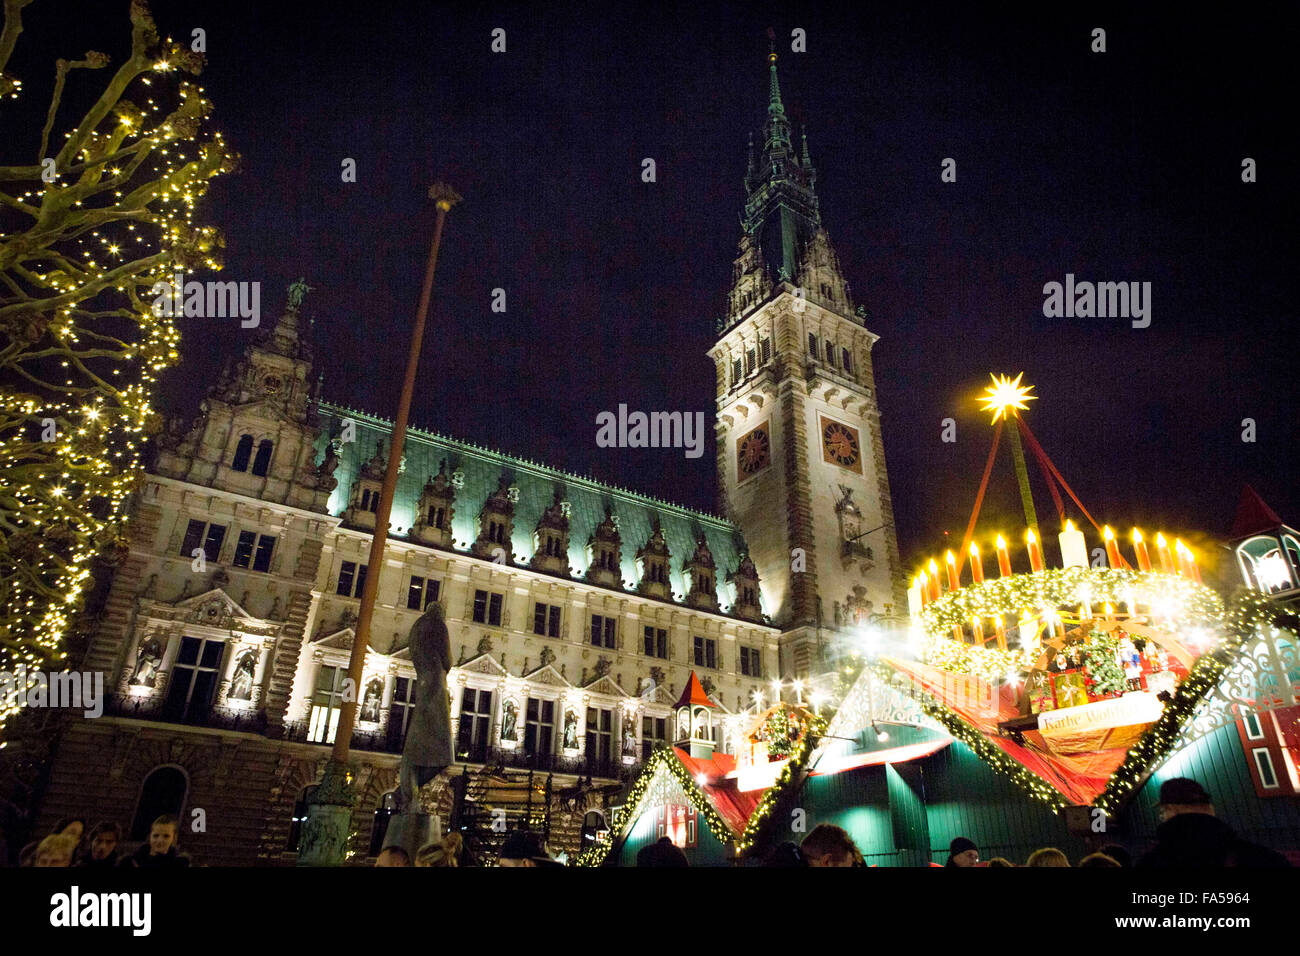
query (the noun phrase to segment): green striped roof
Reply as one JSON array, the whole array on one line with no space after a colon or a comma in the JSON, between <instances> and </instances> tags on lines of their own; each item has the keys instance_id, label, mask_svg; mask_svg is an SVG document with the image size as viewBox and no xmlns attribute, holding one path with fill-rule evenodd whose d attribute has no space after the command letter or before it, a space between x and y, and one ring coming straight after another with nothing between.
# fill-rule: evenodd
<instances>
[{"instance_id":1,"label":"green striped roof","mask_svg":"<svg viewBox=\"0 0 1300 956\"><path fill-rule=\"evenodd\" d=\"M737 567L745 543L737 527L726 519L685 508L665 501L416 428L408 429L404 449L405 469L399 476L390 522L390 534L404 536L415 520L415 507L427 479L438 472L440 460L446 459L448 476L458 469L464 473L464 486L457 489L452 534L456 549L466 551L477 537L476 519L486 498L496 490L503 471L519 490L511 545L517 562L524 565L533 555L533 531L544 509L552 503L557 487L571 506L569 563L576 578L588 569L586 543L608 506L618 521L622 544L621 565L624 584L631 590L638 580L634 554L650 537L653 518L658 517L672 558L670 565L672 589L681 598L688 588L681 573L682 562L692 556L698 534L703 533L717 566L717 596L724 613L735 600L734 587L724 579ZM334 474L339 483L328 501L329 513L336 515L345 510L351 486L363 464L373 456L379 440L389 449L392 423L362 411L321 402L319 408L321 431L316 447L318 460L323 457L328 440L340 433L344 418L356 422L356 440L339 448L340 462ZM764 613L771 613L765 597L759 594Z\"/></svg>"}]
</instances>

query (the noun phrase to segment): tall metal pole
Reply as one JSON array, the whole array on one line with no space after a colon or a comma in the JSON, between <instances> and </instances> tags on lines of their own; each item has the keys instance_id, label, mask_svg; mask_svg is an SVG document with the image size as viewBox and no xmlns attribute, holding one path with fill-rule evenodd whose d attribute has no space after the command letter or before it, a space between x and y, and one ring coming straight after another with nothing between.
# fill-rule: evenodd
<instances>
[{"instance_id":1,"label":"tall metal pole","mask_svg":"<svg viewBox=\"0 0 1300 956\"><path fill-rule=\"evenodd\" d=\"M1042 540L1037 521L1019 429L1020 425L1018 415L1013 414L1009 417L1013 419L1009 433L1015 469L1027 525L1031 529L1038 540Z\"/></svg>"},{"instance_id":2,"label":"tall metal pole","mask_svg":"<svg viewBox=\"0 0 1300 956\"><path fill-rule=\"evenodd\" d=\"M448 211L462 198L449 186L440 182L429 189L429 196L437 205L437 217L407 359L405 376L395 420L385 476L375 514L375 523L367 574L363 586L348 668L350 694L346 694L341 705L332 754L310 808L299 857L299 865L338 865L345 859L347 828L353 796L350 789L351 773L347 765L358 705L377 591L382 571L390 516L397 481L444 223Z\"/></svg>"}]
</instances>

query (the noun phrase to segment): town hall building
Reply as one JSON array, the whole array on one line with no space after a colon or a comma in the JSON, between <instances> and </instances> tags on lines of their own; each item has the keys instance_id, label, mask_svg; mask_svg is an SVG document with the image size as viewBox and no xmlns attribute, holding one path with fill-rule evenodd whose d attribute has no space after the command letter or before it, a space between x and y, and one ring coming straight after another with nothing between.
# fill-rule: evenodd
<instances>
[{"instance_id":1,"label":"town hall building","mask_svg":"<svg viewBox=\"0 0 1300 956\"><path fill-rule=\"evenodd\" d=\"M773 702L772 681L799 682L834 704L837 635L894 621L906 608L872 367L875 342L823 224L806 136L795 142L771 55L767 117L746 168L742 234L715 346L718 515L706 514L416 427L407 436L382 569L367 565L392 423L321 395L302 286L293 286L283 315L223 371L190 423L175 422L160 438L128 520L129 552L116 566L81 668L105 673L112 699L100 720L69 719L60 732L34 833L66 814L121 821L138 840L164 811L181 816L184 849L213 865L292 865L307 797L320 778L334 739L363 581L381 575L352 746L359 804L353 816L352 860L372 857L381 842L416 681L405 639L431 601L444 607L455 663L448 678L457 773L473 780L461 799L443 777L426 796L442 814L467 810L453 799L510 807L515 822L542 828L554 848L571 850L657 746L672 742L672 707L696 676L715 713L708 733L723 751L751 715Z\"/></svg>"}]
</instances>

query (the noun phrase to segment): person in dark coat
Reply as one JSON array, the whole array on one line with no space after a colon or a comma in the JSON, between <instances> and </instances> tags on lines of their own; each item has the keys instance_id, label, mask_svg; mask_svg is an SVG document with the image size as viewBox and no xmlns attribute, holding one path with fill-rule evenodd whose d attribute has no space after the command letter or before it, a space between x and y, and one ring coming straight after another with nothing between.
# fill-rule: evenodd
<instances>
[{"instance_id":1,"label":"person in dark coat","mask_svg":"<svg viewBox=\"0 0 1300 956\"><path fill-rule=\"evenodd\" d=\"M418 790L452 762L450 708L446 681L451 662L450 640L441 605L436 602L430 604L409 631L408 648L416 673L415 695L400 765L398 795L399 809L418 806Z\"/></svg>"},{"instance_id":2,"label":"person in dark coat","mask_svg":"<svg viewBox=\"0 0 1300 956\"><path fill-rule=\"evenodd\" d=\"M155 820L151 826L149 837L133 854L123 859L121 866L126 867L157 868L170 868L187 867L191 864L189 857L179 852L177 846L179 824L175 817L164 815Z\"/></svg>"},{"instance_id":3,"label":"person in dark coat","mask_svg":"<svg viewBox=\"0 0 1300 956\"><path fill-rule=\"evenodd\" d=\"M665 836L653 843L645 846L638 853L636 859L636 867L688 867L689 863L683 851L675 845L669 837Z\"/></svg>"},{"instance_id":4,"label":"person in dark coat","mask_svg":"<svg viewBox=\"0 0 1300 956\"><path fill-rule=\"evenodd\" d=\"M121 827L115 822L100 822L91 832L89 851L74 865L81 867L100 869L110 869L119 866L118 846L121 836Z\"/></svg>"},{"instance_id":5,"label":"person in dark coat","mask_svg":"<svg viewBox=\"0 0 1300 956\"><path fill-rule=\"evenodd\" d=\"M977 845L968 838L960 836L953 839L950 844L949 857L945 867L977 867L980 859Z\"/></svg>"},{"instance_id":6,"label":"person in dark coat","mask_svg":"<svg viewBox=\"0 0 1300 956\"><path fill-rule=\"evenodd\" d=\"M1158 811L1163 822L1157 827L1157 845L1138 862L1137 867L1164 868L1281 868L1290 866L1285 856L1240 838L1227 824L1216 818L1212 799L1197 781L1187 778L1175 778L1162 783Z\"/></svg>"}]
</instances>

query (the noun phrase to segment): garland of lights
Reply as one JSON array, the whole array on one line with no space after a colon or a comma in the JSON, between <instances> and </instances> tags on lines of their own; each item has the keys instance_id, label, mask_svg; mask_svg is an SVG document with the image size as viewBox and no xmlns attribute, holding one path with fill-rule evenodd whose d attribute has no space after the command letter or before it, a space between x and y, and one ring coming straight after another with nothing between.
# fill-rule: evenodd
<instances>
[{"instance_id":1,"label":"garland of lights","mask_svg":"<svg viewBox=\"0 0 1300 956\"><path fill-rule=\"evenodd\" d=\"M1281 611L1256 592L1242 591L1236 595L1225 612L1218 594L1204 604L1221 609L1205 623L1219 624L1224 635L1220 645L1199 658L1165 707L1159 720L1129 751L1092 806L1113 814L1131 794L1168 755L1183 726L1203 699L1217 686L1243 644L1257 634L1260 627L1276 627ZM931 695L914 686L928 715L940 722L953 737L962 741L995 770L1004 774L1032 796L1059 810L1068 804L1065 798L1053 787L1008 754L985 735Z\"/></svg>"},{"instance_id":2,"label":"garland of lights","mask_svg":"<svg viewBox=\"0 0 1300 956\"><path fill-rule=\"evenodd\" d=\"M0 231L0 341L0 372L21 387L0 394L0 670L65 666L64 639L93 583L90 564L96 553L117 561L126 556L125 503L139 476L139 444L161 424L151 405L157 374L178 359L179 332L171 316L155 314L158 284L172 285L175 274L201 267L218 268L222 239L214 229L193 225L194 208L212 178L233 169L237 158L216 134L199 138L213 106L196 84L172 77L202 72L203 54L170 39L160 40L146 1L131 3L131 52L106 82L96 102L59 142L50 141L66 83L109 64L109 56L92 50L82 61L58 60L46 128L25 145L7 135L3 145L24 146L22 165L0 165L0 203L6 213ZM20 31L19 10L7 4L5 34L0 40L0 71L7 65ZM16 98L23 88L18 78L0 72L0 95ZM0 702L0 729L19 706L13 699Z\"/></svg>"},{"instance_id":3,"label":"garland of lights","mask_svg":"<svg viewBox=\"0 0 1300 956\"><path fill-rule=\"evenodd\" d=\"M737 853L742 854L757 844L765 829L765 825L782 797L787 786L804 768L814 749L813 741L826 731L827 720L819 715L805 715L807 731L796 744L788 761L771 787L767 789L748 821L744 830L737 842Z\"/></svg>"},{"instance_id":4,"label":"garland of lights","mask_svg":"<svg viewBox=\"0 0 1300 956\"><path fill-rule=\"evenodd\" d=\"M984 619L1037 619L1047 610L1055 613L1056 608L1109 603L1116 606L1135 602L1151 606L1163 625L1172 629L1223 620L1223 601L1214 590L1189 579L1155 571L1145 572L1123 569L1071 567L1000 578L950 591L926 606L919 614L926 636L925 657L928 663L950 672L971 674L990 681L1002 679L1007 673L1031 668L1042 651L1033 644L1011 649L968 644L952 639L952 631L970 623L973 617Z\"/></svg>"},{"instance_id":5,"label":"garland of lights","mask_svg":"<svg viewBox=\"0 0 1300 956\"><path fill-rule=\"evenodd\" d=\"M574 865L582 867L593 867L602 865L617 840L622 839L640 812L640 804L660 769L671 775L716 837L723 841L730 832L725 822L717 812L671 748L660 745L654 750L629 790L625 804L612 815L609 828L596 843L579 854Z\"/></svg>"},{"instance_id":6,"label":"garland of lights","mask_svg":"<svg viewBox=\"0 0 1300 956\"><path fill-rule=\"evenodd\" d=\"M659 770L664 770L671 774L691 803L706 821L712 833L724 843L732 832L670 747L660 746L652 754L629 790L626 803L613 814L608 831L592 846L582 852L574 862L577 867L594 867L602 865L616 842L622 838L641 812L640 804ZM818 715L804 715L806 731L795 745L788 761L771 787L767 790L747 822L745 829L736 841L737 856L756 844L768 819L790 781L802 771L813 750L813 741L826 730L826 719Z\"/></svg>"}]
</instances>

